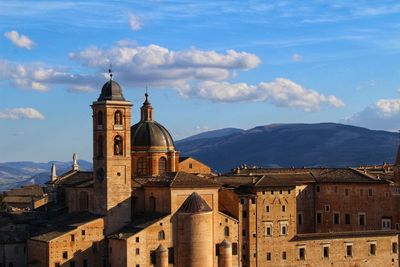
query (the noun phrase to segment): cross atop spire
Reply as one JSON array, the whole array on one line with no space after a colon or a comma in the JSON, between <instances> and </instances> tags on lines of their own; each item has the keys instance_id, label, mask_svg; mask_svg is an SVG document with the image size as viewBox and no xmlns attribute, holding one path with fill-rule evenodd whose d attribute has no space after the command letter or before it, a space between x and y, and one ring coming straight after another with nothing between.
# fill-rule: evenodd
<instances>
[{"instance_id":1,"label":"cross atop spire","mask_svg":"<svg viewBox=\"0 0 400 267\"><path fill-rule=\"evenodd\" d=\"M110 62L110 67L108 71L109 72L110 80L114 79L113 78L112 69L112 65Z\"/></svg>"}]
</instances>

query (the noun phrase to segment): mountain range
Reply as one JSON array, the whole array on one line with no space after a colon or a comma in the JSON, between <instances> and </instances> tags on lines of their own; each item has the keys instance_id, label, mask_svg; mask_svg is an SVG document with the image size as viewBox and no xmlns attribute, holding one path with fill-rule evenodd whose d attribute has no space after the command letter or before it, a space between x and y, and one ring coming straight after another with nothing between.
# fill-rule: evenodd
<instances>
[{"instance_id":1,"label":"mountain range","mask_svg":"<svg viewBox=\"0 0 400 267\"><path fill-rule=\"evenodd\" d=\"M191 156L208 165L218 172L225 172L235 167L245 164L249 166L268 167L317 167L321 166L342 167L388 163L394 162L399 140L398 134L392 132L372 130L364 128L347 125L331 123L319 123L317 124L274 124L256 127L246 130L234 128L227 128L201 133L175 142L176 149L181 152L181 156ZM0 191L27 184L34 183L43 184L49 180L52 163L56 163L58 175L71 169L72 162L57 162L51 161L46 163L24 162L14 162L0 163ZM91 170L93 165L90 161L79 160L80 170Z\"/></svg>"}]
</instances>

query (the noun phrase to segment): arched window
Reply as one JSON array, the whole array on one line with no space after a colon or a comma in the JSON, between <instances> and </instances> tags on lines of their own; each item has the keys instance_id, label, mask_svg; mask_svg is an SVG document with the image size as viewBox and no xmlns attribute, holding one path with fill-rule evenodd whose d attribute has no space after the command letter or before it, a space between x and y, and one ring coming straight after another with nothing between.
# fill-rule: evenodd
<instances>
[{"instance_id":1,"label":"arched window","mask_svg":"<svg viewBox=\"0 0 400 267\"><path fill-rule=\"evenodd\" d=\"M229 237L229 228L227 225L224 229L224 235L225 237Z\"/></svg>"},{"instance_id":2,"label":"arched window","mask_svg":"<svg viewBox=\"0 0 400 267\"><path fill-rule=\"evenodd\" d=\"M158 232L158 240L165 240L165 232L162 230Z\"/></svg>"},{"instance_id":3,"label":"arched window","mask_svg":"<svg viewBox=\"0 0 400 267\"><path fill-rule=\"evenodd\" d=\"M142 157L137 160L137 175L146 175L147 173L147 162L145 158Z\"/></svg>"},{"instance_id":4,"label":"arched window","mask_svg":"<svg viewBox=\"0 0 400 267\"><path fill-rule=\"evenodd\" d=\"M81 191L79 197L80 211L87 211L88 209L88 201L89 203L88 197L88 193L84 191Z\"/></svg>"},{"instance_id":5,"label":"arched window","mask_svg":"<svg viewBox=\"0 0 400 267\"><path fill-rule=\"evenodd\" d=\"M156 198L154 196L150 196L149 198L149 202L150 210L151 212L155 212L156 210Z\"/></svg>"},{"instance_id":6,"label":"arched window","mask_svg":"<svg viewBox=\"0 0 400 267\"><path fill-rule=\"evenodd\" d=\"M99 135L97 141L97 151L98 157L103 157L103 139L101 135Z\"/></svg>"},{"instance_id":7,"label":"arched window","mask_svg":"<svg viewBox=\"0 0 400 267\"><path fill-rule=\"evenodd\" d=\"M97 125L103 125L103 113L102 111L98 111L97 116Z\"/></svg>"},{"instance_id":8,"label":"arched window","mask_svg":"<svg viewBox=\"0 0 400 267\"><path fill-rule=\"evenodd\" d=\"M121 111L117 110L114 115L114 124L117 125L122 125L122 115Z\"/></svg>"},{"instance_id":9,"label":"arched window","mask_svg":"<svg viewBox=\"0 0 400 267\"><path fill-rule=\"evenodd\" d=\"M122 137L118 135L114 138L114 155L122 155L123 153L123 148L122 144L123 146Z\"/></svg>"},{"instance_id":10,"label":"arched window","mask_svg":"<svg viewBox=\"0 0 400 267\"><path fill-rule=\"evenodd\" d=\"M159 164L158 164L159 166L158 171L159 175L161 175L165 173L167 168L167 161L165 157L161 157L159 160Z\"/></svg>"}]
</instances>

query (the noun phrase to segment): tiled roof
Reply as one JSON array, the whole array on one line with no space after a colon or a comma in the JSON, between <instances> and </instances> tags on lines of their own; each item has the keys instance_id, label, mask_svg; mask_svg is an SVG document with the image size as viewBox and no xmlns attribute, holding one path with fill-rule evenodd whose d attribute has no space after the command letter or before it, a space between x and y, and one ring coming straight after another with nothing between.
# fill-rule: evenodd
<instances>
[{"instance_id":1,"label":"tiled roof","mask_svg":"<svg viewBox=\"0 0 400 267\"><path fill-rule=\"evenodd\" d=\"M256 183L255 184L256 187L262 187L266 186L270 187L277 186L289 186L302 185L306 184L315 183L315 180L311 173L270 173L272 174L265 175Z\"/></svg>"},{"instance_id":2,"label":"tiled roof","mask_svg":"<svg viewBox=\"0 0 400 267\"><path fill-rule=\"evenodd\" d=\"M58 178L54 183L54 184L63 186L68 187L73 186L77 186L82 184L86 184L91 181L93 180L93 172L83 171L70 171L66 173L58 177Z\"/></svg>"},{"instance_id":3,"label":"tiled roof","mask_svg":"<svg viewBox=\"0 0 400 267\"><path fill-rule=\"evenodd\" d=\"M31 237L32 240L42 241L47 242L53 239L63 235L75 229L80 226L96 219L101 218L101 216L96 215L86 212L79 213L75 213L71 214L67 213L59 216L48 222L48 228L35 236Z\"/></svg>"},{"instance_id":4,"label":"tiled roof","mask_svg":"<svg viewBox=\"0 0 400 267\"><path fill-rule=\"evenodd\" d=\"M169 215L170 214L162 213L145 213L141 214L137 214L135 215L135 219L128 225L116 233L109 236L108 237L108 238L119 239L126 239L132 236L153 224L156 223L162 219Z\"/></svg>"},{"instance_id":5,"label":"tiled roof","mask_svg":"<svg viewBox=\"0 0 400 267\"><path fill-rule=\"evenodd\" d=\"M33 199L33 197L29 196L5 196L2 202L7 203L17 203L24 204L31 203Z\"/></svg>"},{"instance_id":6,"label":"tiled roof","mask_svg":"<svg viewBox=\"0 0 400 267\"><path fill-rule=\"evenodd\" d=\"M42 196L44 193L44 191L42 187L38 185L28 185L20 188L12 189L3 193L7 196Z\"/></svg>"},{"instance_id":7,"label":"tiled roof","mask_svg":"<svg viewBox=\"0 0 400 267\"><path fill-rule=\"evenodd\" d=\"M386 181L373 178L372 177L353 169L349 168L326 168L322 169L312 169L312 173L318 183L386 183Z\"/></svg>"},{"instance_id":8,"label":"tiled roof","mask_svg":"<svg viewBox=\"0 0 400 267\"><path fill-rule=\"evenodd\" d=\"M221 185L217 183L211 179L204 177L195 175L190 173L182 172L169 172L161 176L153 177L144 177L134 178L135 187L141 186L150 187L163 187L182 188L205 187L213 187L217 188Z\"/></svg>"},{"instance_id":9,"label":"tiled roof","mask_svg":"<svg viewBox=\"0 0 400 267\"><path fill-rule=\"evenodd\" d=\"M207 212L212 211L212 210L205 200L198 194L194 191L183 203L180 207L177 212L180 213L196 213Z\"/></svg>"},{"instance_id":10,"label":"tiled roof","mask_svg":"<svg viewBox=\"0 0 400 267\"><path fill-rule=\"evenodd\" d=\"M367 237L369 236L374 237L381 236L385 236L398 235L400 231L390 230L368 230L366 231L362 231L340 232L333 232L319 233L297 234L291 241L315 240L318 239L327 239L348 238Z\"/></svg>"},{"instance_id":11,"label":"tiled roof","mask_svg":"<svg viewBox=\"0 0 400 267\"><path fill-rule=\"evenodd\" d=\"M260 180L262 176L261 175L255 176L237 176L231 175L233 176L221 176L213 177L212 179L216 182L224 186L250 186L254 184Z\"/></svg>"}]
</instances>

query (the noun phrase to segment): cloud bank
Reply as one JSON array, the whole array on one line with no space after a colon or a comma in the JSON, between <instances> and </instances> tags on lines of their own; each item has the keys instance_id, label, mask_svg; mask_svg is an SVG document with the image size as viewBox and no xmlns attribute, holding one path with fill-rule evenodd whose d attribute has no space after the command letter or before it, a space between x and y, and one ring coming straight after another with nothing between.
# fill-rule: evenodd
<instances>
[{"instance_id":1,"label":"cloud bank","mask_svg":"<svg viewBox=\"0 0 400 267\"><path fill-rule=\"evenodd\" d=\"M10 109L0 110L0 119L7 120L18 120L25 119L42 120L46 117L37 110L33 108L27 107L24 108L14 108Z\"/></svg>"},{"instance_id":2,"label":"cloud bank","mask_svg":"<svg viewBox=\"0 0 400 267\"><path fill-rule=\"evenodd\" d=\"M5 31L4 36L12 42L12 43L21 48L32 49L32 48L34 44L32 40L25 35L19 34L17 31L13 30L14 31L6 32Z\"/></svg>"}]
</instances>

